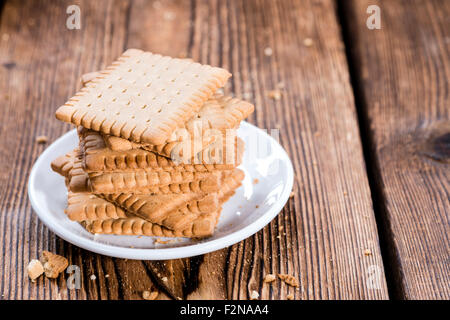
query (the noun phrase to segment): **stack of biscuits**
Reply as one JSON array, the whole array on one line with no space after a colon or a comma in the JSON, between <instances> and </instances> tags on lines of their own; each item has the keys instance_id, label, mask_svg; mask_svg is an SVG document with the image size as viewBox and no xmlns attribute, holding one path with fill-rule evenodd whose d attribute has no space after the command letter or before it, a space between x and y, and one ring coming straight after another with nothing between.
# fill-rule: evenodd
<instances>
[{"instance_id":1,"label":"stack of biscuits","mask_svg":"<svg viewBox=\"0 0 450 320\"><path fill-rule=\"evenodd\" d=\"M65 177L68 190L68 204L65 212L70 220L79 222L90 232L97 234L135 235L202 238L212 235L219 218L223 203L229 199L241 184L245 174L237 167L242 161L244 143L235 135L240 122L253 112L254 108L250 103L218 93L232 74L223 69L199 64L187 59L176 59L129 48L121 57L105 70L82 76L83 88L55 112L57 119L77 125L80 146L71 152L52 161L52 169Z\"/></svg>"}]
</instances>

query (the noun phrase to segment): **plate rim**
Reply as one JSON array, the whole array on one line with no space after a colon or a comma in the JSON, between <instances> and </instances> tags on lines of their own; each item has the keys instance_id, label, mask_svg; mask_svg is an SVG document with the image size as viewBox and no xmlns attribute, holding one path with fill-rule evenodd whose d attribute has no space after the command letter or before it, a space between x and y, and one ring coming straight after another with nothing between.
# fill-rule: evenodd
<instances>
[{"instance_id":1,"label":"plate rim","mask_svg":"<svg viewBox=\"0 0 450 320\"><path fill-rule=\"evenodd\" d=\"M132 248L118 247L88 239L70 231L62 232L67 229L59 230L60 225L51 218L49 214L45 214L36 202L32 187L35 181L37 173L37 169L44 160L44 156L49 152L50 148L68 135L76 131L76 129L71 130L62 135L46 148L34 163L28 179L27 188L28 197L34 211L42 222L53 232L60 237L71 244L92 252L112 257L139 260L165 260L192 257L223 249L246 239L252 236L272 221L281 211L287 202L293 187L294 176L294 172L291 160L286 151L280 143L261 129L243 120L241 125L249 126L252 130L256 130L265 135L280 148L286 161L287 167L287 177L286 186L280 196L280 200L278 201L258 218L248 225L241 229L214 240L186 246L169 248Z\"/></svg>"}]
</instances>

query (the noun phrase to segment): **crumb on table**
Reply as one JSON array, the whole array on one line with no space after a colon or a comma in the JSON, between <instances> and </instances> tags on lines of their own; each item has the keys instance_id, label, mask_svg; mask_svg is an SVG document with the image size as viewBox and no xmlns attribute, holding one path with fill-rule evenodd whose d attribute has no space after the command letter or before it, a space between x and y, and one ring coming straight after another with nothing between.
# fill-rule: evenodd
<instances>
[{"instance_id":1,"label":"crumb on table","mask_svg":"<svg viewBox=\"0 0 450 320\"><path fill-rule=\"evenodd\" d=\"M157 291L152 291L144 290L142 294L142 298L145 300L156 300L157 296L158 298L159 292Z\"/></svg>"},{"instance_id":2,"label":"crumb on table","mask_svg":"<svg viewBox=\"0 0 450 320\"><path fill-rule=\"evenodd\" d=\"M273 52L272 48L268 47L267 46L264 50L264 54L267 56L272 56Z\"/></svg>"},{"instance_id":3,"label":"crumb on table","mask_svg":"<svg viewBox=\"0 0 450 320\"><path fill-rule=\"evenodd\" d=\"M268 97L274 100L280 100L282 95L281 91L277 89L278 90L272 90L268 92Z\"/></svg>"},{"instance_id":4,"label":"crumb on table","mask_svg":"<svg viewBox=\"0 0 450 320\"><path fill-rule=\"evenodd\" d=\"M36 138L36 142L39 144L44 144L48 142L48 138L46 136L42 135L41 136L37 136Z\"/></svg>"},{"instance_id":5,"label":"crumb on table","mask_svg":"<svg viewBox=\"0 0 450 320\"><path fill-rule=\"evenodd\" d=\"M48 251L43 251L40 259L42 264L43 264L45 275L48 278L57 278L61 272L63 272L68 266L68 261L65 257L55 254L52 253Z\"/></svg>"},{"instance_id":6,"label":"crumb on table","mask_svg":"<svg viewBox=\"0 0 450 320\"><path fill-rule=\"evenodd\" d=\"M263 282L268 283L274 282L276 280L276 276L273 274L268 274L264 277Z\"/></svg>"},{"instance_id":7,"label":"crumb on table","mask_svg":"<svg viewBox=\"0 0 450 320\"><path fill-rule=\"evenodd\" d=\"M311 47L313 44L313 40L310 38L305 38L303 41L304 46L309 47Z\"/></svg>"},{"instance_id":8,"label":"crumb on table","mask_svg":"<svg viewBox=\"0 0 450 320\"><path fill-rule=\"evenodd\" d=\"M293 276L288 274L278 274L279 278L283 281L288 285L295 287L299 287L299 283L297 279Z\"/></svg>"},{"instance_id":9,"label":"crumb on table","mask_svg":"<svg viewBox=\"0 0 450 320\"><path fill-rule=\"evenodd\" d=\"M38 278L38 277L44 273L44 268L42 264L39 260L35 259L34 259L30 261L27 267L27 271L29 278L33 281Z\"/></svg>"},{"instance_id":10,"label":"crumb on table","mask_svg":"<svg viewBox=\"0 0 450 320\"><path fill-rule=\"evenodd\" d=\"M257 300L259 297L259 293L257 291L253 290L252 291L250 296L250 300Z\"/></svg>"}]
</instances>

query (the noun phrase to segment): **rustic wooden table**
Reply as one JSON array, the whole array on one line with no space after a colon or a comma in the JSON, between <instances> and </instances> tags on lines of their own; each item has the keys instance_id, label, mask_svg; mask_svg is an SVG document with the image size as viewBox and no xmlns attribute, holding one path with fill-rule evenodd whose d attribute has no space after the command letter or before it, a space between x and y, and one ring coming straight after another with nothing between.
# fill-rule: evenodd
<instances>
[{"instance_id":1,"label":"rustic wooden table","mask_svg":"<svg viewBox=\"0 0 450 320\"><path fill-rule=\"evenodd\" d=\"M3 2L0 25L0 86L1 90L0 139L0 299L140 299L143 291L155 286L161 290L160 299L247 299L252 290L258 291L262 299L284 299L291 294L297 299L450 299L449 213L450 97L450 1L289 0L81 1L16 1ZM26 184L31 167L46 146L35 142L37 136L46 135L51 143L71 127L54 119L54 110L76 91L80 74L104 68L126 49L133 47L176 56L187 56L204 63L225 67L234 74L225 91L253 101L257 109L248 121L262 128L281 128L280 139L293 161L296 177L293 196L276 219L255 235L231 247L199 257L166 261L132 261L101 256L78 248L58 238L39 221L28 202ZM43 249L64 255L82 269L82 289L67 290L65 274L52 281L41 277L35 284L28 280L25 268L30 259L37 257ZM288 273L296 276L301 283L298 290L279 283L272 285L262 282L266 273ZM66 27L67 7L76 3L81 9L81 30L70 30ZM370 30L366 25L368 6L373 4L380 7L381 29ZM281 100L272 100L267 93L279 86L282 93Z\"/></svg>"}]
</instances>

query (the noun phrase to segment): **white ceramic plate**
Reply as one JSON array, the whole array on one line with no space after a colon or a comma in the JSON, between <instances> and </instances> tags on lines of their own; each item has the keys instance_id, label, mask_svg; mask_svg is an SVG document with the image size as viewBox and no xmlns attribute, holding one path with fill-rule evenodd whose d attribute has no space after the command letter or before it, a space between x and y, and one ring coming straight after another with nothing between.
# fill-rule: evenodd
<instances>
[{"instance_id":1,"label":"white ceramic plate","mask_svg":"<svg viewBox=\"0 0 450 320\"><path fill-rule=\"evenodd\" d=\"M163 260L194 256L218 250L238 242L252 235L261 229L273 219L282 209L289 197L293 184L293 170L291 162L283 148L271 137L262 130L250 124L243 122L237 134L246 142L243 164L239 167L246 172L242 187L237 190L235 195L224 205L216 231L212 237L201 240L195 240L180 238L165 244L155 243L153 237L148 237L105 235L94 235L88 232L77 223L68 219L64 213L66 205L67 193L63 178L51 170L50 164L53 159L74 149L78 144L78 138L75 130L70 131L57 140L45 150L36 162L30 174L28 185L28 193L33 208L45 225L59 236L72 244L97 253L115 257L144 260ZM254 183L256 178L258 182Z\"/></svg>"}]
</instances>

